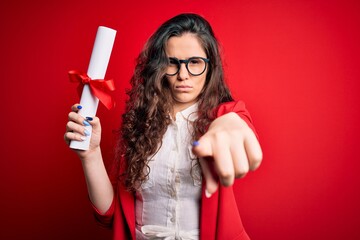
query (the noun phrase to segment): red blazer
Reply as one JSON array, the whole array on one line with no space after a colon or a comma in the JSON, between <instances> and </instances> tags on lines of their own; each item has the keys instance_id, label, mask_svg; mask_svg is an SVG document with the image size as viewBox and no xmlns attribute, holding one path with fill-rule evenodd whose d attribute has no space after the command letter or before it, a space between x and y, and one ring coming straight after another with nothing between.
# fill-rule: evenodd
<instances>
[{"instance_id":1,"label":"red blazer","mask_svg":"<svg viewBox=\"0 0 360 240\"><path fill-rule=\"evenodd\" d=\"M201 206L200 231L200 240L218 239L223 240L248 240L250 239L243 227L235 199L232 187L226 187L220 186L218 191L209 198L206 198L204 194L205 190L204 188L205 184L203 183ZM124 184L119 182L114 195L114 199L108 211L103 215L93 206L95 217L100 224L106 227L112 227L114 235L113 239L119 240L124 239L136 239L135 232L135 201L133 193L127 192ZM250 115L246 109L242 101L225 103L220 105L217 110L217 117L218 117L230 112L235 112L248 124L251 129L255 132Z\"/></svg>"}]
</instances>

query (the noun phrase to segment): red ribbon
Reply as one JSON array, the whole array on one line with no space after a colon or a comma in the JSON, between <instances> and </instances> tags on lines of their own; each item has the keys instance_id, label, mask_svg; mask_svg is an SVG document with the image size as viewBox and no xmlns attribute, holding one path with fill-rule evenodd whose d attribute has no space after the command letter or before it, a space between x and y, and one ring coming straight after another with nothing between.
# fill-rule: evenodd
<instances>
[{"instance_id":1,"label":"red ribbon","mask_svg":"<svg viewBox=\"0 0 360 240\"><path fill-rule=\"evenodd\" d=\"M112 79L96 79L92 80L86 73L75 70L72 70L68 72L69 78L71 82L80 82L79 88L78 88L80 95L84 84L89 84L92 94L98 98L100 102L104 104L106 108L110 109L114 106L114 102L113 100L110 92L115 90L115 88L114 83Z\"/></svg>"}]
</instances>

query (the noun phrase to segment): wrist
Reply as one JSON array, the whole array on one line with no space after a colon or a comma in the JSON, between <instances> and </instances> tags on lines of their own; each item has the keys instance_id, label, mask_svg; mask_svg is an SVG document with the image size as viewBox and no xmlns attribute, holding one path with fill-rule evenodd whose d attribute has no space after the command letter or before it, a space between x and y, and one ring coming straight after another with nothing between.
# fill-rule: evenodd
<instances>
[{"instance_id":1,"label":"wrist","mask_svg":"<svg viewBox=\"0 0 360 240\"><path fill-rule=\"evenodd\" d=\"M87 152L83 154L79 154L79 157L83 165L85 165L92 164L103 160L102 159L101 149L102 148L98 147L92 150L86 151Z\"/></svg>"}]
</instances>

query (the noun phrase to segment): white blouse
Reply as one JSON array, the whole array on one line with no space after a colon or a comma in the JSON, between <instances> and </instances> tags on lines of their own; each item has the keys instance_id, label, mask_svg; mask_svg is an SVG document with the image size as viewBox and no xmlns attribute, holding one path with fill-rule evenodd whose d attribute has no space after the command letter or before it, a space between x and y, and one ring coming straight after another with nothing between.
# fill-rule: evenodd
<instances>
[{"instance_id":1,"label":"white blouse","mask_svg":"<svg viewBox=\"0 0 360 240\"><path fill-rule=\"evenodd\" d=\"M191 124L197 117L196 111L198 106L196 104L176 114L176 120L169 125L166 132L163 137L162 146L156 154L149 162L150 171L148 180L144 183L136 194L136 239L199 239L199 221L201 194L201 171L196 159L191 150L191 132L193 128Z\"/></svg>"}]
</instances>

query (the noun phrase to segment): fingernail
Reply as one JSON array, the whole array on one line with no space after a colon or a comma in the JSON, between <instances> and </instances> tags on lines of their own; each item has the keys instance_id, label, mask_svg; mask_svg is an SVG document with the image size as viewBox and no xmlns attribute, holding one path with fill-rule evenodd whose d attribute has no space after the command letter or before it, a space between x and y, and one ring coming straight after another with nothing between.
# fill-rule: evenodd
<instances>
[{"instance_id":1,"label":"fingernail","mask_svg":"<svg viewBox=\"0 0 360 240\"><path fill-rule=\"evenodd\" d=\"M213 195L211 194L207 191L207 190L206 188L205 190L205 194L206 198L209 198Z\"/></svg>"},{"instance_id":2,"label":"fingernail","mask_svg":"<svg viewBox=\"0 0 360 240\"><path fill-rule=\"evenodd\" d=\"M193 147L195 147L199 145L199 142L198 141L194 141L192 144Z\"/></svg>"},{"instance_id":3,"label":"fingernail","mask_svg":"<svg viewBox=\"0 0 360 240\"><path fill-rule=\"evenodd\" d=\"M84 131L85 136L90 136L90 132L86 129Z\"/></svg>"},{"instance_id":4,"label":"fingernail","mask_svg":"<svg viewBox=\"0 0 360 240\"><path fill-rule=\"evenodd\" d=\"M81 105L77 105L77 109L82 109L82 106Z\"/></svg>"},{"instance_id":5,"label":"fingernail","mask_svg":"<svg viewBox=\"0 0 360 240\"><path fill-rule=\"evenodd\" d=\"M82 141L85 141L86 139L86 137L84 136L82 136L80 137Z\"/></svg>"},{"instance_id":6,"label":"fingernail","mask_svg":"<svg viewBox=\"0 0 360 240\"><path fill-rule=\"evenodd\" d=\"M83 123L85 126L90 126L90 123L88 121L84 120Z\"/></svg>"},{"instance_id":7,"label":"fingernail","mask_svg":"<svg viewBox=\"0 0 360 240\"><path fill-rule=\"evenodd\" d=\"M94 119L91 117L86 117L87 122L88 121L92 121Z\"/></svg>"}]
</instances>

